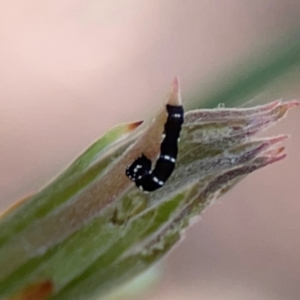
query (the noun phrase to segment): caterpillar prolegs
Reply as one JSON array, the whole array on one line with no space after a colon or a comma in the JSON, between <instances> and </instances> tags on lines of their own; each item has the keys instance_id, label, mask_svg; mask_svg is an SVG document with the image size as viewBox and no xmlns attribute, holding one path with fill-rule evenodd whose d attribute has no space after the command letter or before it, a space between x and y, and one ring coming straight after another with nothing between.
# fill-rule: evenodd
<instances>
[{"instance_id":1,"label":"caterpillar prolegs","mask_svg":"<svg viewBox=\"0 0 300 300\"><path fill-rule=\"evenodd\" d=\"M178 144L181 128L184 121L184 111L182 106L177 106L168 104L166 105L167 115L168 113L167 120L164 126L163 139L160 148L160 154L153 170L151 170L152 164L151 160L149 159L143 154L134 161L126 170L126 176L135 183L138 188L146 192L150 192L160 188L164 185L174 170L178 151Z\"/></svg>"}]
</instances>

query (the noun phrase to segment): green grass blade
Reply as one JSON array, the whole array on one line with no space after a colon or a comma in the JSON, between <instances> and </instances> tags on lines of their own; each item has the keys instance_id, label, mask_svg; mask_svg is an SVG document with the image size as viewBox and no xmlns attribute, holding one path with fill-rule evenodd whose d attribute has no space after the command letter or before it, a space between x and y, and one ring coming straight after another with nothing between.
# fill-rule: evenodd
<instances>
[{"instance_id":1,"label":"green grass blade","mask_svg":"<svg viewBox=\"0 0 300 300\"><path fill-rule=\"evenodd\" d=\"M275 42L266 49L259 55L257 54L232 68L222 77L219 74L217 84L209 84L209 88L205 92L201 91L194 93L191 97L191 103L198 107L200 103L202 107L217 107L221 102L228 106L235 106L240 105L255 96L269 85L280 78L300 65L300 40L299 29L292 33L288 33L284 38L279 41Z\"/></svg>"}]
</instances>

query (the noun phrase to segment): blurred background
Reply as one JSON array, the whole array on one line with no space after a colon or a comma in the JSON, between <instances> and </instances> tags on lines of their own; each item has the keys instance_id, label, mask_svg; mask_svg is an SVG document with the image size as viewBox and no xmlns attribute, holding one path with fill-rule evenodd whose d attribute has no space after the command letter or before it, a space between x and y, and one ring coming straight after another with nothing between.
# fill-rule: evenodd
<instances>
[{"instance_id":1,"label":"blurred background","mask_svg":"<svg viewBox=\"0 0 300 300\"><path fill-rule=\"evenodd\" d=\"M1 0L0 5L0 210L5 209L17 199L37 191L59 173L82 151L109 128L118 123L151 117L160 106L170 88L171 81L176 74L180 77L185 105L190 108L216 106L219 100L227 106L255 105L277 99L300 99L300 39L296 34L300 26L300 2L296 0L211 1L206 0L124 1L67 0L41 1ZM288 133L292 135L286 143L288 156L285 160L251 175L206 211L199 222L185 233L185 238L164 261L161 280L140 299L148 300L161 299L250 300L298 300L300 296L300 207L299 202L300 146L299 111L295 109L290 112L289 117L269 132L271 134Z\"/></svg>"}]
</instances>

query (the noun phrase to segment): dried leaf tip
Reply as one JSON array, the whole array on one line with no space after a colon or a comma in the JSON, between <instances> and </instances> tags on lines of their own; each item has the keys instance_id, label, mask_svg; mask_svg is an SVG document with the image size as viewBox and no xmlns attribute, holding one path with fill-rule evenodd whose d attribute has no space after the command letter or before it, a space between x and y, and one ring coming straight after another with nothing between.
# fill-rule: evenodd
<instances>
[{"instance_id":1,"label":"dried leaf tip","mask_svg":"<svg viewBox=\"0 0 300 300\"><path fill-rule=\"evenodd\" d=\"M134 130L138 127L144 122L142 121L138 121L133 123L128 124L128 128L127 126L128 132L130 132Z\"/></svg>"},{"instance_id":2,"label":"dried leaf tip","mask_svg":"<svg viewBox=\"0 0 300 300\"><path fill-rule=\"evenodd\" d=\"M15 295L9 298L9 300L45 300L49 298L53 293L54 289L54 287L53 283L49 280L46 281L30 285Z\"/></svg>"},{"instance_id":3,"label":"dried leaf tip","mask_svg":"<svg viewBox=\"0 0 300 300\"><path fill-rule=\"evenodd\" d=\"M167 104L174 106L181 106L182 104L180 88L179 80L177 76L176 76L173 81L171 88L170 94L168 96L166 103Z\"/></svg>"}]
</instances>

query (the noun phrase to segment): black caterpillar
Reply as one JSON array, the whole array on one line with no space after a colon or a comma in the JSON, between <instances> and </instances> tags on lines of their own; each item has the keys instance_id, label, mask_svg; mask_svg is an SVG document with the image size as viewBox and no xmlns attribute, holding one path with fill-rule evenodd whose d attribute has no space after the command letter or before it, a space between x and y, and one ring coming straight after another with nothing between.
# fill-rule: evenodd
<instances>
[{"instance_id":1,"label":"black caterpillar","mask_svg":"<svg viewBox=\"0 0 300 300\"><path fill-rule=\"evenodd\" d=\"M130 180L134 181L137 187L143 191L150 192L162 187L171 175L175 167L178 150L178 144L181 127L184 121L184 111L182 106L175 106L167 104L166 108L168 115L167 120L164 126L163 139L160 148L160 155L153 170L151 170L152 162L143 154L134 161L126 170L126 175Z\"/></svg>"}]
</instances>

